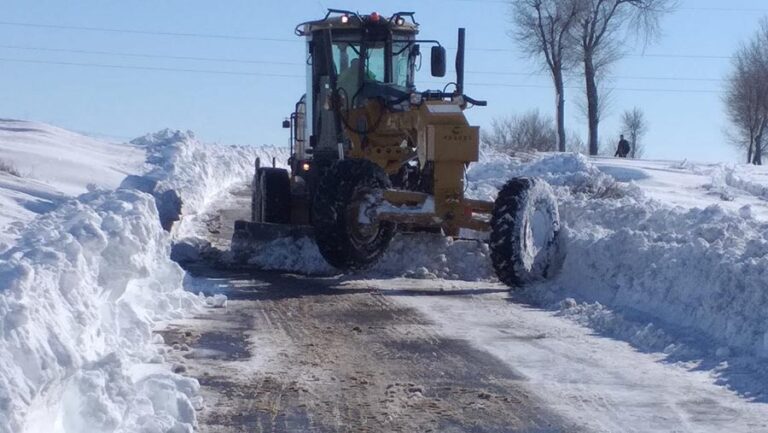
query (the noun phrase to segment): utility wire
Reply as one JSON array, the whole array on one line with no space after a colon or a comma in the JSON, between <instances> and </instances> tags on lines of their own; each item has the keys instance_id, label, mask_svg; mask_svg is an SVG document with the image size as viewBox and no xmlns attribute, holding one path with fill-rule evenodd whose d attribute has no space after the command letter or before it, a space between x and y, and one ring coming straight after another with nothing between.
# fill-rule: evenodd
<instances>
[{"instance_id":1,"label":"utility wire","mask_svg":"<svg viewBox=\"0 0 768 433\"><path fill-rule=\"evenodd\" d=\"M305 63L299 62L286 62L258 60L240 59L213 57L182 56L174 55L156 55L152 54L106 51L76 49L35 47L12 45L0 45L0 48L7 49L48 52L58 52L80 54L116 56L141 58L162 59L183 60L206 61L229 63L252 64L296 65L305 65Z\"/></svg>"},{"instance_id":2,"label":"utility wire","mask_svg":"<svg viewBox=\"0 0 768 433\"><path fill-rule=\"evenodd\" d=\"M679 11L713 12L752 12L763 13L768 12L768 9L760 8L743 8L735 7L737 8L723 7L681 7L673 9ZM509 4L510 0L443 0L441 1L454 2L476 3L497 4Z\"/></svg>"},{"instance_id":3,"label":"utility wire","mask_svg":"<svg viewBox=\"0 0 768 433\"><path fill-rule=\"evenodd\" d=\"M5 21L0 21L0 25L21 27L42 28L65 30L83 31L117 33L183 37L243 40L252 40L270 42L285 42L302 43L303 41L298 38L274 38L245 35L212 34L204 33L150 31L131 29L73 26ZM704 59L730 59L732 56L704 55L676 54L630 54L629 57L650 57L673 58ZM513 48L494 47L470 48L467 51L486 52L515 52ZM454 47L447 47L450 49L457 49Z\"/></svg>"},{"instance_id":4,"label":"utility wire","mask_svg":"<svg viewBox=\"0 0 768 433\"><path fill-rule=\"evenodd\" d=\"M638 88L616 87L610 87L610 90L622 91L643 92L677 93L692 94L718 94L721 92L716 90L694 89L682 89L660 88ZM551 89L551 86L543 85L522 84L502 83L465 83L466 86L487 87L529 88ZM566 89L573 90L581 90L581 87L571 86L565 86ZM437 82L428 82L425 84L442 84Z\"/></svg>"},{"instance_id":5,"label":"utility wire","mask_svg":"<svg viewBox=\"0 0 768 433\"><path fill-rule=\"evenodd\" d=\"M0 58L0 62L22 63L31 64L41 64L75 66L104 68L115 69L154 71L173 72L180 72L227 75L246 76L256 76L286 78L304 78L304 75L281 74L254 72L225 71L221 70L192 69L143 66L120 65L93 63L58 61L35 60L7 58Z\"/></svg>"},{"instance_id":6,"label":"utility wire","mask_svg":"<svg viewBox=\"0 0 768 433\"><path fill-rule=\"evenodd\" d=\"M620 79L635 80L666 81L679 81L683 82L687 81L708 82L722 82L722 79L689 77L675 77L653 76L629 76L611 75L610 78ZM549 77L549 74L545 73L538 73L508 72L472 71L470 70L465 72L471 74L486 75L509 76L520 76L529 77L533 76L542 77ZM577 76L570 76L571 79Z\"/></svg>"},{"instance_id":7,"label":"utility wire","mask_svg":"<svg viewBox=\"0 0 768 433\"><path fill-rule=\"evenodd\" d=\"M263 60L189 56L163 55L106 51L76 49L20 46L16 45L4 45L0 44L0 49L8 49L43 52L54 52L125 57L159 59L186 60L218 62L228 63L247 64L283 65L290 66L304 66L306 63L298 62L282 62ZM612 78L634 80L665 81L679 81L722 82L722 79L687 77L638 76L612 76ZM545 77L549 74L538 72L534 73L499 71L483 71L467 70L467 74L508 76L537 77Z\"/></svg>"},{"instance_id":8,"label":"utility wire","mask_svg":"<svg viewBox=\"0 0 768 433\"><path fill-rule=\"evenodd\" d=\"M286 78L304 78L303 75L280 74L211 70L155 67L133 66L91 63L48 61L4 58L0 58L0 62L24 63L29 64L42 64L72 66L105 68L114 69L158 71L167 72L180 72L213 74L246 76L256 76ZM612 90L647 92L690 93L720 93L716 91L704 90L668 89L640 88L617 88ZM467 85L482 87L504 87L527 88L550 88L550 86L525 84L497 83L467 83ZM580 89L577 87L566 87L570 89Z\"/></svg>"},{"instance_id":9,"label":"utility wire","mask_svg":"<svg viewBox=\"0 0 768 433\"><path fill-rule=\"evenodd\" d=\"M150 35L157 36L186 37L239 40L253 40L275 42L296 42L296 39L261 37L246 35L216 34L204 33L173 32L159 31L152 31L118 28L97 27L75 26L21 22L0 21L0 25L10 26L67 30L117 33Z\"/></svg>"}]
</instances>

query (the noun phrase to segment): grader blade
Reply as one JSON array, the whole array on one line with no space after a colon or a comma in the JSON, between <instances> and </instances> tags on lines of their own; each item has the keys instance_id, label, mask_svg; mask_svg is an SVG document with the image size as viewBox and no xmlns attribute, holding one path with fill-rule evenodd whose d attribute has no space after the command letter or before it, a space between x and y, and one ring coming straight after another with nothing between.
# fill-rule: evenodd
<instances>
[{"instance_id":1,"label":"grader blade","mask_svg":"<svg viewBox=\"0 0 768 433\"><path fill-rule=\"evenodd\" d=\"M231 248L235 254L250 251L257 247L261 244L283 238L299 239L304 237L313 238L313 230L311 226L268 223L257 223L248 221L238 220L235 225Z\"/></svg>"}]
</instances>

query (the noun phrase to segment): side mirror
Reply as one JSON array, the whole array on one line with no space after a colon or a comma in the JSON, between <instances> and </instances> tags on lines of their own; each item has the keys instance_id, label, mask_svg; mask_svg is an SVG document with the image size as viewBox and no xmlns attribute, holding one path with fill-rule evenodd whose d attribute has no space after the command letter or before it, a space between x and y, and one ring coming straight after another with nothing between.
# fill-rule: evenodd
<instances>
[{"instance_id":1,"label":"side mirror","mask_svg":"<svg viewBox=\"0 0 768 433\"><path fill-rule=\"evenodd\" d=\"M446 51L444 47L440 46L433 46L431 49L431 75L434 77L444 77L446 73Z\"/></svg>"},{"instance_id":2,"label":"side mirror","mask_svg":"<svg viewBox=\"0 0 768 433\"><path fill-rule=\"evenodd\" d=\"M282 127L286 129L289 129L291 126L291 122L287 119L282 122Z\"/></svg>"}]
</instances>

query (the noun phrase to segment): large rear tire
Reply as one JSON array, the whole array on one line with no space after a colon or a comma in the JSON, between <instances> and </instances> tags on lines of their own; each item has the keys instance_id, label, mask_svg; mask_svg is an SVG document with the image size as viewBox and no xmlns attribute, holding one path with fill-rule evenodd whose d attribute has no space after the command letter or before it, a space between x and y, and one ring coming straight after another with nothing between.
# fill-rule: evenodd
<instances>
[{"instance_id":1,"label":"large rear tire","mask_svg":"<svg viewBox=\"0 0 768 433\"><path fill-rule=\"evenodd\" d=\"M533 282L551 277L559 271L563 256L561 225L556 199L550 185L538 178L516 178L511 180L501 189L495 203L491 221L490 247L492 264L499 280L511 287L520 287Z\"/></svg>"},{"instance_id":2,"label":"large rear tire","mask_svg":"<svg viewBox=\"0 0 768 433\"><path fill-rule=\"evenodd\" d=\"M252 185L252 204L251 209L253 222L262 223L275 223L286 224L290 223L291 199L291 190L289 174L286 169L270 168L259 168L256 173Z\"/></svg>"},{"instance_id":3,"label":"large rear tire","mask_svg":"<svg viewBox=\"0 0 768 433\"><path fill-rule=\"evenodd\" d=\"M313 203L313 222L316 242L321 253L328 263L340 270L354 270L366 268L374 263L384 253L392 238L396 228L394 223L383 221L376 221L366 210L373 209L381 197L382 191L390 187L390 181L384 170L371 161L356 159L344 159L336 162L323 177L320 182Z\"/></svg>"}]
</instances>

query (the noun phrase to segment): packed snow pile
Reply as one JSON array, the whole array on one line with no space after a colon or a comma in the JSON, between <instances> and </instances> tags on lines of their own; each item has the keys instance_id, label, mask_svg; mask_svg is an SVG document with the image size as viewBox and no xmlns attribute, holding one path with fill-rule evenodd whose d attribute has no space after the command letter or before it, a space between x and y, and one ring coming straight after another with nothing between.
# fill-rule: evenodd
<instances>
[{"instance_id":1,"label":"packed snow pile","mask_svg":"<svg viewBox=\"0 0 768 433\"><path fill-rule=\"evenodd\" d=\"M613 177L604 173L596 167L585 156L578 154L546 154L538 156L532 156L530 160L523 160L490 150L484 150L481 154L480 161L471 165L467 173L467 196L472 198L491 201L495 200L497 193L506 182L514 177L537 177L546 181L555 188L566 189L569 194L586 195L592 197L607 197L640 193L634 188L619 187Z\"/></svg>"},{"instance_id":2,"label":"packed snow pile","mask_svg":"<svg viewBox=\"0 0 768 433\"><path fill-rule=\"evenodd\" d=\"M0 169L0 251L10 246L23 230L24 225L39 215L55 208L67 199L97 188L113 189L117 187L128 173L141 173L145 157L144 150L134 145L114 143L86 136L42 123L17 120L0 119L0 165L10 167L18 176Z\"/></svg>"},{"instance_id":3,"label":"packed snow pile","mask_svg":"<svg viewBox=\"0 0 768 433\"><path fill-rule=\"evenodd\" d=\"M195 421L190 399L198 390L196 382L170 374L158 374L135 378L128 377L128 368L136 363L161 361L150 347L154 322L178 317L202 305L200 300L182 289L183 271L168 258L170 241L158 223L158 215L151 196L131 189L112 192L97 191L85 194L36 219L24 232L15 246L0 256L0 402L0 432L38 431L57 432L148 431L186 431Z\"/></svg>"},{"instance_id":4,"label":"packed snow pile","mask_svg":"<svg viewBox=\"0 0 768 433\"><path fill-rule=\"evenodd\" d=\"M253 176L255 159L260 157L264 164L270 163L273 157L280 161L287 160L287 150L275 147L228 146L204 143L196 139L193 133L167 129L133 140L132 144L146 148L149 172L142 176L131 176L123 182L123 186L136 188L151 193L155 196L162 221L166 228L170 228L174 221L181 220L173 229L174 238L179 239L190 237L204 238L205 234L199 232L204 225L198 219L201 212L220 194L234 185L248 180Z\"/></svg>"},{"instance_id":5,"label":"packed snow pile","mask_svg":"<svg viewBox=\"0 0 768 433\"><path fill-rule=\"evenodd\" d=\"M583 299L646 314L664 323L695 329L724 346L730 346L752 354L768 356L768 311L764 307L768 301L768 223L755 220L747 209L737 213L727 211L717 205L696 209L675 208L658 202L623 199L610 200L573 201L565 204L569 230L568 253L561 278L556 284L556 292L579 295Z\"/></svg>"},{"instance_id":6,"label":"packed snow pile","mask_svg":"<svg viewBox=\"0 0 768 433\"><path fill-rule=\"evenodd\" d=\"M487 244L481 241L469 240L453 240L437 234L396 234L384 255L372 267L351 276L373 277L380 278L402 277L426 279L435 279L439 278L475 281L485 281L493 279L493 271L490 266L489 251ZM251 265L264 270L277 270L316 275L335 275L341 273L326 262L314 241L306 237L296 238L282 238L268 242L256 243L246 261Z\"/></svg>"},{"instance_id":7,"label":"packed snow pile","mask_svg":"<svg viewBox=\"0 0 768 433\"><path fill-rule=\"evenodd\" d=\"M750 355L768 356L768 296L768 222L755 216L754 209L760 205L768 183L768 173L762 169L745 166L704 166L688 164L684 167L671 167L667 161L659 169L654 162L597 159L596 163L580 155L542 155L525 162L502 155L488 155L468 171L469 193L484 199L493 199L504 180L514 176L537 176L545 179L555 187L566 230L566 258L561 274L553 281L530 287L528 294L546 303L561 305L565 314L610 332L627 334L618 329L609 330L604 328L629 326L607 308L652 322L622 337L643 341L641 345L655 348L671 340L658 326L694 329L701 339L714 340L713 350L728 351L732 349ZM706 183L718 183L747 193L736 203L708 194ZM583 303L575 308L561 300L575 298ZM673 191L675 179L682 179L677 191ZM695 173L699 178L686 177L686 171ZM682 196L667 200L668 194Z\"/></svg>"}]
</instances>

